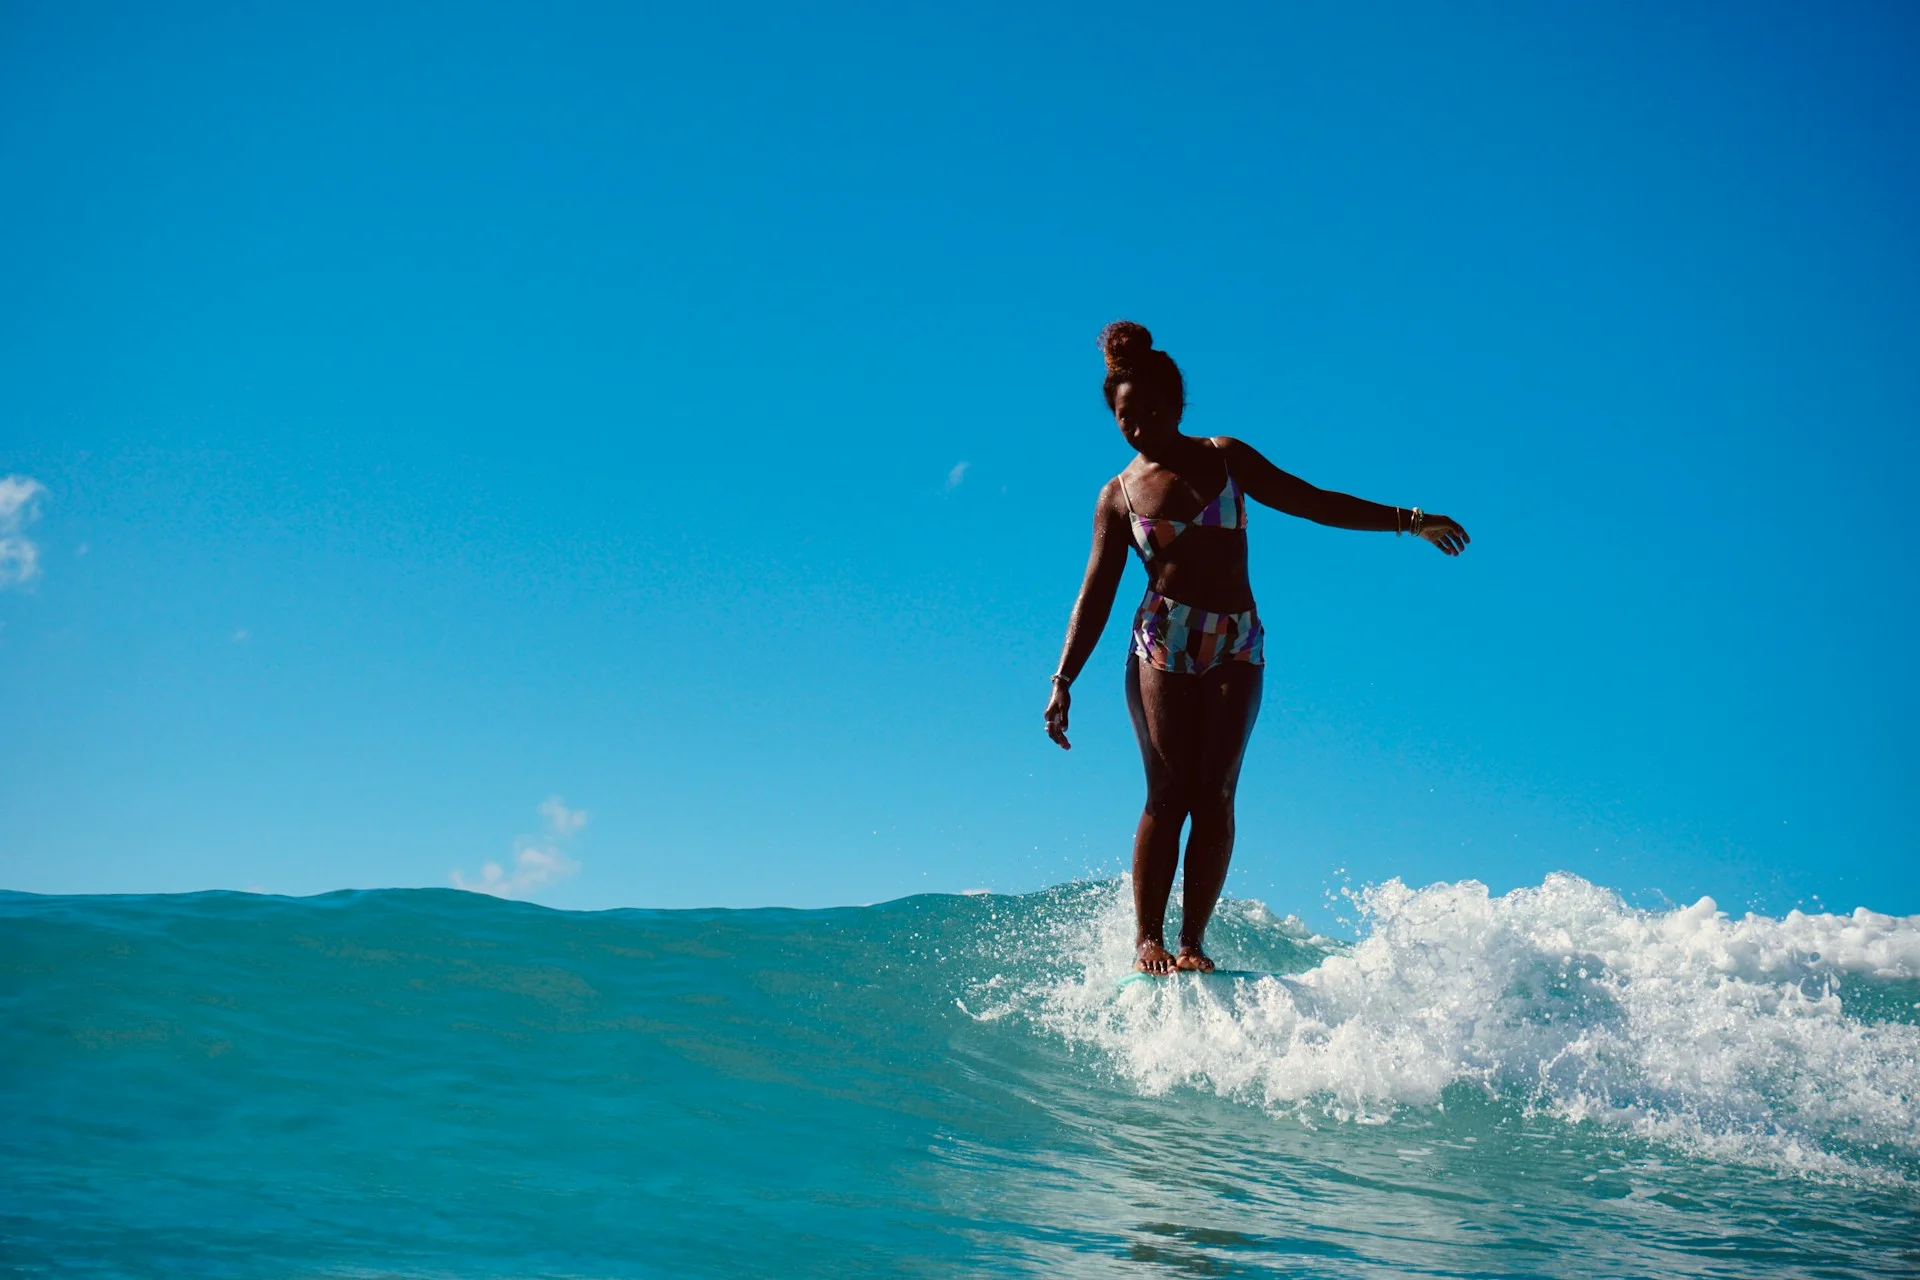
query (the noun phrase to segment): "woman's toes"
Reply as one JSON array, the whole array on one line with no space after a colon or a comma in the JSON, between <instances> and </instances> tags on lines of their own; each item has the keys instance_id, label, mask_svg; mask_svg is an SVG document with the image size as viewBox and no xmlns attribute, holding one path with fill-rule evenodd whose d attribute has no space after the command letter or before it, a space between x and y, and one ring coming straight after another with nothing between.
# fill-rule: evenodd
<instances>
[{"instance_id":1,"label":"woman's toes","mask_svg":"<svg viewBox=\"0 0 1920 1280\"><path fill-rule=\"evenodd\" d=\"M1141 972L1158 975L1169 975L1177 968L1175 958L1162 946L1155 944L1143 944L1137 954L1136 969Z\"/></svg>"}]
</instances>

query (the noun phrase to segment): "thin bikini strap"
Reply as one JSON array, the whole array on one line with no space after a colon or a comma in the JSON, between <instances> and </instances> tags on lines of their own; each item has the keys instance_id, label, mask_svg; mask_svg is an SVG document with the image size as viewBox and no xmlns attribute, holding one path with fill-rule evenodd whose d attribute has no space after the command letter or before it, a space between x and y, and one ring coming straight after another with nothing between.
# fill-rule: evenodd
<instances>
[{"instance_id":1,"label":"thin bikini strap","mask_svg":"<svg viewBox=\"0 0 1920 1280\"><path fill-rule=\"evenodd\" d=\"M1245 528L1246 518L1245 495L1239 488L1233 476L1227 450L1219 446L1209 439L1208 443L1220 454L1226 476L1226 485L1222 488L1231 487L1233 491L1237 510L1236 517L1239 527Z\"/></svg>"},{"instance_id":2,"label":"thin bikini strap","mask_svg":"<svg viewBox=\"0 0 1920 1280\"><path fill-rule=\"evenodd\" d=\"M1228 451L1214 442L1210 437L1207 442L1210 448L1220 454L1228 482L1232 481L1231 467L1228 458Z\"/></svg>"},{"instance_id":3,"label":"thin bikini strap","mask_svg":"<svg viewBox=\"0 0 1920 1280\"><path fill-rule=\"evenodd\" d=\"M1130 517L1135 514L1125 482L1123 472L1116 476L1121 486Z\"/></svg>"}]
</instances>

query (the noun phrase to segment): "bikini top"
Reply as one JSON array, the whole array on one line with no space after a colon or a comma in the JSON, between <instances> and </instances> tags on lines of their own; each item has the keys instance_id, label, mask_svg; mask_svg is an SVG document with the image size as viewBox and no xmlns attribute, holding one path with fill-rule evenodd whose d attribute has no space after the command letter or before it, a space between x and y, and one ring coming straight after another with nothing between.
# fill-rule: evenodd
<instances>
[{"instance_id":1,"label":"bikini top","mask_svg":"<svg viewBox=\"0 0 1920 1280\"><path fill-rule=\"evenodd\" d=\"M1181 521L1149 518L1135 513L1123 476L1119 479L1127 504L1131 531L1143 563L1150 561L1156 554L1165 550L1190 526L1244 529L1246 524L1245 499L1229 469L1222 489L1192 521Z\"/></svg>"}]
</instances>

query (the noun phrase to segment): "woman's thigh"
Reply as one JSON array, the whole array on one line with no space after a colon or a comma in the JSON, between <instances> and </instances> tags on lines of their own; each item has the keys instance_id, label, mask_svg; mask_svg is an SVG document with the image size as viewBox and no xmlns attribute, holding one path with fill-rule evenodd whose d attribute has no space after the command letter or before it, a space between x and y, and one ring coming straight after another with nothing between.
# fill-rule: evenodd
<instances>
[{"instance_id":1,"label":"woman's thigh","mask_svg":"<svg viewBox=\"0 0 1920 1280\"><path fill-rule=\"evenodd\" d=\"M1138 656L1129 656L1126 673L1127 703L1144 765L1150 800L1184 793L1200 762L1203 725L1201 687L1204 677L1166 672L1139 661Z\"/></svg>"},{"instance_id":2,"label":"woman's thigh","mask_svg":"<svg viewBox=\"0 0 1920 1280\"><path fill-rule=\"evenodd\" d=\"M1197 758L1191 778L1196 798L1214 796L1232 802L1245 753L1262 702L1264 666L1228 661L1197 677L1185 677L1198 683L1194 734L1197 744Z\"/></svg>"}]
</instances>

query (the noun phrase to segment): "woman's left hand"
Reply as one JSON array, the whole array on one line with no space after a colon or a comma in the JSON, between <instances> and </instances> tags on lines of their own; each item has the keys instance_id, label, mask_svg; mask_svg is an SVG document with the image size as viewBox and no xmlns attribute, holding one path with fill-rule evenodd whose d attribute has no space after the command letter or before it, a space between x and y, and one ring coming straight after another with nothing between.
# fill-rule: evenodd
<instances>
[{"instance_id":1,"label":"woman's left hand","mask_svg":"<svg viewBox=\"0 0 1920 1280\"><path fill-rule=\"evenodd\" d=\"M1468 534L1459 523L1444 515L1429 514L1425 516L1420 536L1449 556L1460 555L1470 541Z\"/></svg>"}]
</instances>

